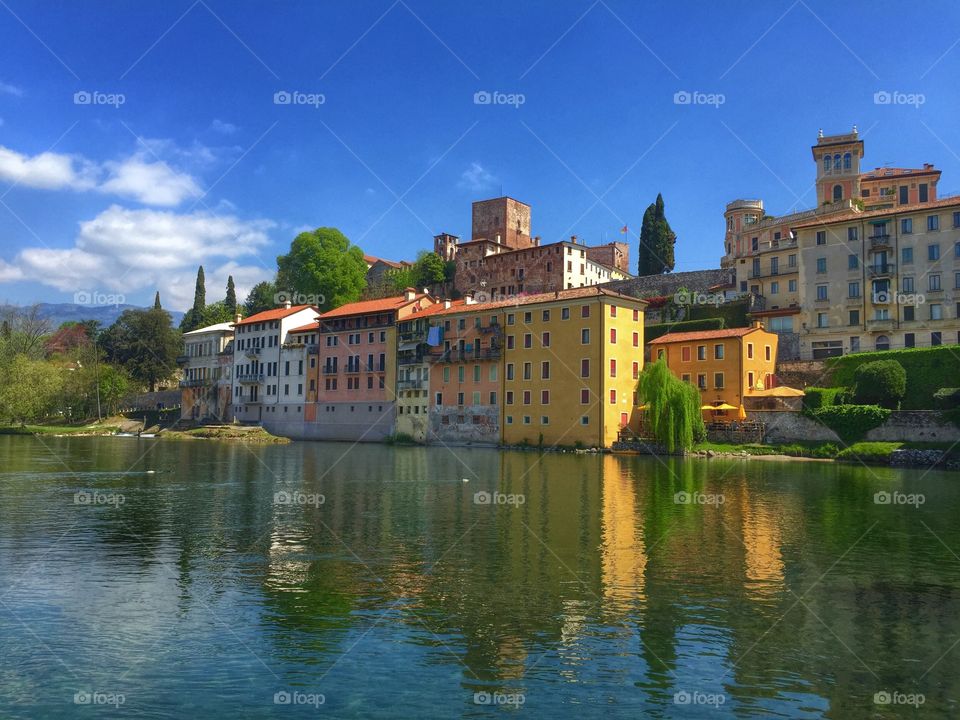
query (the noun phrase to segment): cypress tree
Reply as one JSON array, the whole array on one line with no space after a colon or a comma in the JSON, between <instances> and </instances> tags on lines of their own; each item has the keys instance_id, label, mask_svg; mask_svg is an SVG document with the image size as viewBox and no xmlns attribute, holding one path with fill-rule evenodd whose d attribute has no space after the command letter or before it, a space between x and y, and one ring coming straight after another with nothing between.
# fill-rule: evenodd
<instances>
[{"instance_id":1,"label":"cypress tree","mask_svg":"<svg viewBox=\"0 0 960 720\"><path fill-rule=\"evenodd\" d=\"M162 309L160 300L160 296L159 291L156 291L155 297L154 308L156 310L160 310Z\"/></svg>"},{"instance_id":2,"label":"cypress tree","mask_svg":"<svg viewBox=\"0 0 960 720\"><path fill-rule=\"evenodd\" d=\"M225 305L230 311L232 316L236 311L237 303L236 291L233 278L231 274L228 278L226 289Z\"/></svg>"},{"instance_id":3,"label":"cypress tree","mask_svg":"<svg viewBox=\"0 0 960 720\"><path fill-rule=\"evenodd\" d=\"M647 208L644 214L641 230L639 247L638 274L643 275L661 274L672 271L675 265L674 247L676 240L676 235L672 230L665 216L665 210L662 195L658 193L656 201Z\"/></svg>"},{"instance_id":4,"label":"cypress tree","mask_svg":"<svg viewBox=\"0 0 960 720\"><path fill-rule=\"evenodd\" d=\"M205 279L202 264L198 269L195 290L195 295L193 307L197 314L201 313L205 306Z\"/></svg>"}]
</instances>

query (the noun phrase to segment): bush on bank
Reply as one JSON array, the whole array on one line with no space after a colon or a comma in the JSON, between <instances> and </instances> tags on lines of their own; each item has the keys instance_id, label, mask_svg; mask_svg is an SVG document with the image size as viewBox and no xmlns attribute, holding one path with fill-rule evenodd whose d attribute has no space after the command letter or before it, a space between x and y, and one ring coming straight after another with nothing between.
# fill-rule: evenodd
<instances>
[{"instance_id":1,"label":"bush on bank","mask_svg":"<svg viewBox=\"0 0 960 720\"><path fill-rule=\"evenodd\" d=\"M882 360L896 360L906 371L906 389L901 405L902 410L928 410L934 407L934 395L939 389L956 386L960 373L960 348L953 346L932 347L858 353L828 359L826 363L831 372L831 385L838 387L851 387L855 385L855 373L858 367L867 363Z\"/></svg>"},{"instance_id":2,"label":"bush on bank","mask_svg":"<svg viewBox=\"0 0 960 720\"><path fill-rule=\"evenodd\" d=\"M813 418L832 430L846 443L851 443L862 439L868 431L880 426L889 418L891 410L874 405L836 405L817 409L811 413Z\"/></svg>"}]
</instances>

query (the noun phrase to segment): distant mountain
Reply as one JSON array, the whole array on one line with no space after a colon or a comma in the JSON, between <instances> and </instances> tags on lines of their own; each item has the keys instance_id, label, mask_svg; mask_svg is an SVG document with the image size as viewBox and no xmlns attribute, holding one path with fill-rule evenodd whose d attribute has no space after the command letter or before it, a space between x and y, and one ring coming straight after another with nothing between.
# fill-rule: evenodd
<instances>
[{"instance_id":1,"label":"distant mountain","mask_svg":"<svg viewBox=\"0 0 960 720\"><path fill-rule=\"evenodd\" d=\"M38 303L41 315L48 320L54 329L64 322L71 321L77 322L87 320L97 320L103 328L111 325L125 310L134 309L145 309L134 305L126 304L102 306L93 306L71 303ZM183 312L166 310L171 315L173 326L178 326L184 314ZM0 306L0 312L9 310L11 306Z\"/></svg>"}]
</instances>

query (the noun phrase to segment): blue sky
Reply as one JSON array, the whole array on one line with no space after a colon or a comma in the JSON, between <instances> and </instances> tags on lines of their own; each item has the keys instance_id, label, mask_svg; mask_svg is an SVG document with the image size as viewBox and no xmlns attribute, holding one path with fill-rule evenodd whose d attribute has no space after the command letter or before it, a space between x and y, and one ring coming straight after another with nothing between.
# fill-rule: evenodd
<instances>
[{"instance_id":1,"label":"blue sky","mask_svg":"<svg viewBox=\"0 0 960 720\"><path fill-rule=\"evenodd\" d=\"M127 302L148 303L158 287L170 308L183 309L191 302L196 265L205 264L209 300L219 298L227 273L234 273L241 292L273 273L276 257L303 227L336 226L369 254L412 259L441 230L468 237L471 201L506 193L533 205L533 232L552 242L575 234L591 243L617 239L624 223L631 227L632 263L643 209L662 191L677 240L677 271L717 266L721 251L724 203L737 197L762 197L772 213L813 206L811 145L819 128L842 133L857 123L866 143L865 167L935 164L944 171L940 193L960 192L960 139L957 135L960 8L955 2L893 3L794 1L648 4L623 0L459 3L405 0L270 3L203 1L48 3L3 0L0 17L0 302L61 302L122 295ZM920 94L923 104L876 104L878 91ZM522 104L476 104L476 92L522 95ZM677 104L676 92L722 96L722 104ZM276 104L275 93L296 91L300 103Z\"/></svg>"}]
</instances>

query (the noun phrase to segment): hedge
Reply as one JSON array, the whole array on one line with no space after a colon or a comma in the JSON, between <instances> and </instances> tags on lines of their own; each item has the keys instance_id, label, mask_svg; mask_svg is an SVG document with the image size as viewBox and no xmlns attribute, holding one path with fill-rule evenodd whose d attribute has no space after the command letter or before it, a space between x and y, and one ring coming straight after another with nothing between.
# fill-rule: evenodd
<instances>
[{"instance_id":1,"label":"hedge","mask_svg":"<svg viewBox=\"0 0 960 720\"><path fill-rule=\"evenodd\" d=\"M725 326L723 318L706 318L698 320L693 320L681 321L673 323L663 323L647 325L644 329L644 341L648 343L670 332L686 332L706 330L713 330L724 329Z\"/></svg>"},{"instance_id":2,"label":"hedge","mask_svg":"<svg viewBox=\"0 0 960 720\"><path fill-rule=\"evenodd\" d=\"M811 413L815 419L834 431L845 443L851 443L862 439L868 431L882 425L889 417L891 410L873 405L836 405L817 409Z\"/></svg>"},{"instance_id":3,"label":"hedge","mask_svg":"<svg viewBox=\"0 0 960 720\"><path fill-rule=\"evenodd\" d=\"M830 387L826 388L816 387L809 387L805 389L805 394L803 404L804 409L811 412L823 407L828 407L836 404L836 396L845 390L845 388L839 387Z\"/></svg>"},{"instance_id":4,"label":"hedge","mask_svg":"<svg viewBox=\"0 0 960 720\"><path fill-rule=\"evenodd\" d=\"M893 409L897 409L906 391L906 371L900 363L892 359L882 359L860 364L854 372L855 380L855 387L854 394L856 403L865 405L874 404Z\"/></svg>"},{"instance_id":5,"label":"hedge","mask_svg":"<svg viewBox=\"0 0 960 720\"><path fill-rule=\"evenodd\" d=\"M956 408L960 408L960 388L951 388L945 387L937 390L934 394L934 403L936 407L944 410L948 410Z\"/></svg>"},{"instance_id":6,"label":"hedge","mask_svg":"<svg viewBox=\"0 0 960 720\"><path fill-rule=\"evenodd\" d=\"M901 410L933 409L934 405L934 393L941 388L955 386L960 375L960 346L939 346L935 347L856 353L825 360L831 372L831 384L837 386L853 386L855 369L865 363L880 360L895 360L903 366L907 374L907 384L906 393L901 403Z\"/></svg>"},{"instance_id":7,"label":"hedge","mask_svg":"<svg viewBox=\"0 0 960 720\"><path fill-rule=\"evenodd\" d=\"M745 327L749 326L748 312L749 308L747 299L739 299L718 304L696 305L691 306L688 315L691 320L716 319L722 319L725 327Z\"/></svg>"}]
</instances>

